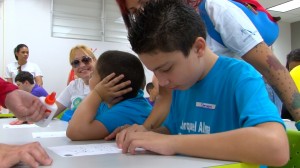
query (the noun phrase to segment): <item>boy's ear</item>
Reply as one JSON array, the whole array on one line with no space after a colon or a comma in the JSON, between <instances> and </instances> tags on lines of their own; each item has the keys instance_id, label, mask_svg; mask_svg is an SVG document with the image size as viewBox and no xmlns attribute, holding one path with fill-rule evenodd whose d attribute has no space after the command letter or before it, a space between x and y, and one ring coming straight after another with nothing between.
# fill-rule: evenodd
<instances>
[{"instance_id":1,"label":"boy's ear","mask_svg":"<svg viewBox=\"0 0 300 168\"><path fill-rule=\"evenodd\" d=\"M197 37L193 45L193 48L194 52L199 53L197 54L203 55L206 48L206 43L205 39L201 37Z\"/></svg>"}]
</instances>

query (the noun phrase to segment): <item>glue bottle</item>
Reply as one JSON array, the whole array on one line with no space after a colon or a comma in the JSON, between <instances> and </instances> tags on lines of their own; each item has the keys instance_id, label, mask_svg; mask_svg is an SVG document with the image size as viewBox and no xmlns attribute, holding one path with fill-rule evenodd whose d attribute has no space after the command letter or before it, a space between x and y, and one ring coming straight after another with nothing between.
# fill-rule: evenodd
<instances>
[{"instance_id":1,"label":"glue bottle","mask_svg":"<svg viewBox=\"0 0 300 168\"><path fill-rule=\"evenodd\" d=\"M40 97L41 102L45 105L47 109L46 108L46 112L50 113L47 117L35 123L37 125L41 127L46 127L50 123L56 112L58 107L57 106L55 102L56 102L56 97L55 99L56 94L57 93L53 92L51 94L45 97Z\"/></svg>"}]
</instances>

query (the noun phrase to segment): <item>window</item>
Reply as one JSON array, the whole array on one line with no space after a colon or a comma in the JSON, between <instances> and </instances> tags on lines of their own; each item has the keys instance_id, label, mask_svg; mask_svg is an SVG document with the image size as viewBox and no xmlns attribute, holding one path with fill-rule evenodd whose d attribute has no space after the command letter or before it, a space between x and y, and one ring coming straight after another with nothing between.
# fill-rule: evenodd
<instances>
[{"instance_id":1,"label":"window","mask_svg":"<svg viewBox=\"0 0 300 168\"><path fill-rule=\"evenodd\" d=\"M52 37L68 38L103 41L112 42L129 43L127 39L127 30L122 19L120 12L115 0L52 0Z\"/></svg>"}]
</instances>

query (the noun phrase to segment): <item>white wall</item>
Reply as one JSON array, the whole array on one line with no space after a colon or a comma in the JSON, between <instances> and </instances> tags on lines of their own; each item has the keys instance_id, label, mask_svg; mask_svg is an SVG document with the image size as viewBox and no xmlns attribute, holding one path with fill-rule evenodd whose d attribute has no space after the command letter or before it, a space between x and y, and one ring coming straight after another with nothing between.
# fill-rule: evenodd
<instances>
[{"instance_id":1,"label":"white wall","mask_svg":"<svg viewBox=\"0 0 300 168\"><path fill-rule=\"evenodd\" d=\"M291 27L290 23L283 22L279 22L280 31L279 36L275 43L274 43L272 47L273 51L281 63L285 66L286 62L286 56L291 50Z\"/></svg>"},{"instance_id":2,"label":"white wall","mask_svg":"<svg viewBox=\"0 0 300 168\"><path fill-rule=\"evenodd\" d=\"M4 55L3 44L4 44L3 31L4 20L3 19L3 1L0 0L0 76L1 76L4 70L1 67L4 61L4 57L1 55Z\"/></svg>"},{"instance_id":3,"label":"white wall","mask_svg":"<svg viewBox=\"0 0 300 168\"><path fill-rule=\"evenodd\" d=\"M300 47L300 30L299 32L300 28L300 21L296 22L295 22L291 24L292 40L291 38L292 43L292 47L293 51L295 49L299 49Z\"/></svg>"},{"instance_id":4,"label":"white wall","mask_svg":"<svg viewBox=\"0 0 300 168\"><path fill-rule=\"evenodd\" d=\"M0 57L1 62L0 65L0 76L3 77L6 64L15 61L13 50L19 43L25 43L29 48L29 61L33 62L39 65L44 75L43 79L45 88L49 92L55 91L59 94L66 86L68 75L71 68L69 64L69 52L72 47L78 44L84 44L94 49L97 48L95 54L97 57L103 52L107 50L120 50L133 53L129 44L111 43L96 41L79 40L56 38L51 37L51 0L4 0L3 10L4 12L4 16L0 22L2 28L4 23L4 31L0 33L0 37L4 35L3 41L1 41L0 50L2 51ZM147 82L152 81L152 73L145 68L146 72ZM148 95L145 91L146 97Z\"/></svg>"}]
</instances>

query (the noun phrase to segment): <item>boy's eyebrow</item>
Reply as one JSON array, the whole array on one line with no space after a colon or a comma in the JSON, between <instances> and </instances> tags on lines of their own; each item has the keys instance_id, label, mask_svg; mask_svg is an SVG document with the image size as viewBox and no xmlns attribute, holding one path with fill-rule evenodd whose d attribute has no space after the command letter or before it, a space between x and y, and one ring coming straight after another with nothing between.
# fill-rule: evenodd
<instances>
[{"instance_id":1,"label":"boy's eyebrow","mask_svg":"<svg viewBox=\"0 0 300 168\"><path fill-rule=\"evenodd\" d=\"M159 69L160 69L166 65L170 63L167 62L159 66L154 69L153 68L153 72L158 70Z\"/></svg>"}]
</instances>

